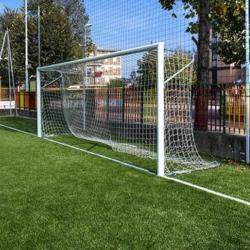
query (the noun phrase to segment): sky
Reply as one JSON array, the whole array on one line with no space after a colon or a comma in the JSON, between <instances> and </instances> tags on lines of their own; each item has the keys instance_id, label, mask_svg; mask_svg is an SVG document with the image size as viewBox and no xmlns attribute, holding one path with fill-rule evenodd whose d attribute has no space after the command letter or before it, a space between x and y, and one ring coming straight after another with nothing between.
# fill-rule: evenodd
<instances>
[{"instance_id":1,"label":"sky","mask_svg":"<svg viewBox=\"0 0 250 250\"><path fill-rule=\"evenodd\" d=\"M188 24L188 21L183 18L182 6L178 4L174 12L179 14L177 19L173 18L171 13L162 9L158 0L107 0L103 1L97 0L85 0L86 11L90 18L92 39L99 47L119 49L123 49L148 44L154 42L164 41L166 45L169 49L175 49L192 50L194 45L189 34L185 32ZM19 8L22 4L23 0L0 0L0 13L5 5L12 8Z\"/></svg>"},{"instance_id":2,"label":"sky","mask_svg":"<svg viewBox=\"0 0 250 250\"><path fill-rule=\"evenodd\" d=\"M97 0L85 0L85 7L90 19L89 21L92 25L91 32L91 37L93 41L98 47L105 48L110 48L120 50L142 46L152 43L164 41L166 50L172 50L192 51L196 48L190 34L186 32L187 27L190 20L186 20L183 16L183 7L179 1L174 10L178 17L177 19L172 16L173 13L162 9L158 0L107 0L103 1ZM124 76L128 77L133 70L137 65L138 58L135 54L134 58L130 57L124 58L122 59L123 68L127 72L123 72Z\"/></svg>"},{"instance_id":3,"label":"sky","mask_svg":"<svg viewBox=\"0 0 250 250\"><path fill-rule=\"evenodd\" d=\"M195 47L190 34L186 32L186 29L190 20L186 20L183 16L183 7L180 0L174 9L175 14L179 17L175 19L172 15L173 13L162 9L158 0L95 0L84 0L86 11L89 17L91 25L91 38L95 45L100 48L107 48L119 50L137 47L161 41L165 42L165 48L168 50L178 50L193 51ZM19 8L22 4L23 0L0 0L0 12L4 5L12 8ZM131 62L126 61L126 64L136 65L137 61L135 57ZM131 72L131 68L129 68L127 72Z\"/></svg>"},{"instance_id":4,"label":"sky","mask_svg":"<svg viewBox=\"0 0 250 250\"><path fill-rule=\"evenodd\" d=\"M90 18L90 22L92 25L92 37L95 43L102 47L110 47L119 49L123 49L147 44L154 42L164 41L167 47L170 49L182 48L180 49L190 50L194 48L190 34L185 32L189 21L183 18L183 7L178 3L174 12L178 14L178 18L173 18L172 13L162 9L158 0L125 0L111 0L101 1L85 0L86 11Z\"/></svg>"},{"instance_id":5,"label":"sky","mask_svg":"<svg viewBox=\"0 0 250 250\"><path fill-rule=\"evenodd\" d=\"M4 8L4 6L6 6L12 8L17 8L21 6L22 2L22 0L0 0L0 12L2 12Z\"/></svg>"}]
</instances>

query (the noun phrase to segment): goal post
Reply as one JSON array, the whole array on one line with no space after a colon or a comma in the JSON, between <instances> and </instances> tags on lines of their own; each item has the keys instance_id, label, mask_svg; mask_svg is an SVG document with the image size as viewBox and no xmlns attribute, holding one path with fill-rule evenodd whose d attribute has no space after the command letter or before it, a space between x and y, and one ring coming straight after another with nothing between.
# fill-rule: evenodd
<instances>
[{"instance_id":1,"label":"goal post","mask_svg":"<svg viewBox=\"0 0 250 250\"><path fill-rule=\"evenodd\" d=\"M40 138L42 138L43 133L42 132L42 114L41 97L41 77L40 70L38 67L36 72L37 86L37 136Z\"/></svg>"},{"instance_id":2,"label":"goal post","mask_svg":"<svg viewBox=\"0 0 250 250\"><path fill-rule=\"evenodd\" d=\"M194 62L193 55L184 51L167 51L163 42L126 50L113 52L73 61L37 68L37 133L39 137L71 135L88 141L92 141L108 145L115 151L123 153L125 161L128 154L150 161L154 161L157 166L157 175L162 176L177 173L184 173L188 171L205 169L217 166L217 163L203 160L199 154L194 140L191 104L191 89L194 79Z\"/></svg>"},{"instance_id":3,"label":"goal post","mask_svg":"<svg viewBox=\"0 0 250 250\"><path fill-rule=\"evenodd\" d=\"M164 176L165 172L165 117L164 112L165 114L164 95L165 88L164 77L164 53L165 55L164 47L164 43L160 43L158 44L157 55L157 105L157 149L158 155L157 159L158 161L157 168L157 172L158 176Z\"/></svg>"}]
</instances>

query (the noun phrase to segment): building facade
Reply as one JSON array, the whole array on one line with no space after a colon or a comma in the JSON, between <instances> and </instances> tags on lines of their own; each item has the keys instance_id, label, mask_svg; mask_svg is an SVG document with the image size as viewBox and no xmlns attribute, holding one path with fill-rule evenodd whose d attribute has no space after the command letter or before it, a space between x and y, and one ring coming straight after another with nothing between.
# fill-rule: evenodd
<instances>
[{"instance_id":1,"label":"building facade","mask_svg":"<svg viewBox=\"0 0 250 250\"><path fill-rule=\"evenodd\" d=\"M213 85L222 84L240 84L244 83L245 75L245 69L241 67L241 66L234 63L230 64L226 64L222 61L217 53L218 39L216 35L211 33L211 38L212 44L210 52L210 84L215 84Z\"/></svg>"},{"instance_id":2,"label":"building facade","mask_svg":"<svg viewBox=\"0 0 250 250\"><path fill-rule=\"evenodd\" d=\"M122 78L121 59L120 57L115 57L113 58L105 59L94 63L87 66L87 76L89 84L94 85L104 85L110 83L110 81ZM116 50L110 49L106 49L98 48L90 55L92 56L96 56L113 53Z\"/></svg>"}]
</instances>

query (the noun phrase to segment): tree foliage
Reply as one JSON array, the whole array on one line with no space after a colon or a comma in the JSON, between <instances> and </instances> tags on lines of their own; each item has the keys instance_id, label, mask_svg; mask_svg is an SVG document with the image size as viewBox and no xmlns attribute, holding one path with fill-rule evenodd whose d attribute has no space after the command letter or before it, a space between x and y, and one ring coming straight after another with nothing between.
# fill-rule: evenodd
<instances>
[{"instance_id":1,"label":"tree foliage","mask_svg":"<svg viewBox=\"0 0 250 250\"><path fill-rule=\"evenodd\" d=\"M222 60L226 63L234 63L232 62L240 63L244 57L244 40L245 36L244 31L244 25L245 17L244 13L245 9L244 0L209 0L209 21L210 27L218 34L219 40L218 48L218 52ZM198 17L201 11L200 7L200 3L205 0L182 0L183 6L185 13L184 17L190 20L189 25L187 28L187 32L194 34L198 34L199 30L199 19ZM174 7L176 4L177 0L159 0L163 8L169 11L174 11ZM172 13L174 17L178 16L174 13ZM197 40L197 45L199 42Z\"/></svg>"},{"instance_id":2,"label":"tree foliage","mask_svg":"<svg viewBox=\"0 0 250 250\"><path fill-rule=\"evenodd\" d=\"M212 21L212 26L214 31L218 34L219 38L218 47L218 53L221 59L226 63L233 63L240 64L244 62L245 56L244 46L245 42L245 24L244 26L245 18L245 8L244 1L227 0L223 6L223 9L216 15Z\"/></svg>"},{"instance_id":3,"label":"tree foliage","mask_svg":"<svg viewBox=\"0 0 250 250\"><path fill-rule=\"evenodd\" d=\"M41 61L42 65L45 65L57 63L82 57L82 28L84 23L88 18L84 11L84 8L80 0L59 1L57 0L30 0L28 8L29 12L28 22L29 58L30 70L30 75L35 74L36 67L38 66L38 34L37 11L38 4L41 6ZM21 9L13 10L6 8L4 12L0 17L0 29L1 33L8 28L10 32L14 66L16 78L18 82L23 82L25 77L24 72L25 48L25 35L24 12L24 6ZM89 39L89 48L91 43ZM3 72L4 69L0 68Z\"/></svg>"},{"instance_id":4,"label":"tree foliage","mask_svg":"<svg viewBox=\"0 0 250 250\"><path fill-rule=\"evenodd\" d=\"M218 52L222 60L227 63L235 62L240 64L243 60L244 48L244 17L243 13L245 8L243 0L181 0L185 11L185 18L190 20L189 25L187 28L187 32L194 34L198 34L198 41L196 40L198 51L197 84L202 85L209 83L209 51L211 43L210 39L211 33L211 27L217 34L219 39ZM196 117L195 120L195 124L201 124L202 129L207 130L208 114L208 98L205 96L197 96L196 114L202 114L201 120ZM163 8L169 11L173 10L177 0L159 0ZM173 16L177 18L174 12Z\"/></svg>"},{"instance_id":5,"label":"tree foliage","mask_svg":"<svg viewBox=\"0 0 250 250\"><path fill-rule=\"evenodd\" d=\"M155 85L157 78L157 60L156 62L157 56L157 52L154 50L153 50L146 53L144 54L142 58L143 59L138 60L137 63L138 67L137 74L136 82L141 86L146 89L155 87Z\"/></svg>"},{"instance_id":6,"label":"tree foliage","mask_svg":"<svg viewBox=\"0 0 250 250\"><path fill-rule=\"evenodd\" d=\"M156 51L151 51L146 53L145 53L141 59L137 61L138 69L136 73L136 81L135 81L138 85L142 86L146 89L155 88L157 80L157 55ZM172 76L177 72L190 63L192 59L192 55L186 51L177 50L172 52L165 55L165 66L164 64L165 71L165 78L168 78ZM195 69L190 70L190 69L185 70L180 74L176 76L173 80L174 81L193 84L195 79ZM134 72L131 73L131 79L135 78Z\"/></svg>"}]
</instances>

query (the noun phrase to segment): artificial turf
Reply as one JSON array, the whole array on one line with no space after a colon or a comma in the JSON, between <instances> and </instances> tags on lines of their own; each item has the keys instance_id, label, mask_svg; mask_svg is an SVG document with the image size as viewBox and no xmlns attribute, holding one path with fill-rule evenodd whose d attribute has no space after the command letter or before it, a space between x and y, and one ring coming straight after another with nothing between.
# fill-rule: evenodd
<instances>
[{"instance_id":1,"label":"artificial turf","mask_svg":"<svg viewBox=\"0 0 250 250\"><path fill-rule=\"evenodd\" d=\"M241 163L227 161L222 159L217 159L220 163L220 167L214 169L202 171L197 171L190 174L178 175L175 177L213 190L219 192L249 201L250 201L250 167ZM99 143L82 140L70 135L64 136L56 136L52 138L53 140L77 147L88 151L106 156L115 159L149 170L153 173L157 173L156 161L148 159L145 159L131 155L113 151L109 146ZM0 118L0 124L1 124L15 128L31 133L36 134L36 120L32 119L10 117ZM212 159L209 157L205 156L208 160Z\"/></svg>"},{"instance_id":2,"label":"artificial turf","mask_svg":"<svg viewBox=\"0 0 250 250\"><path fill-rule=\"evenodd\" d=\"M174 183L141 173L131 169L123 168L118 164L71 149L65 148L31 136L0 128L0 223L0 249L248 249L250 244L250 211L249 207L242 205ZM17 127L22 125L20 120Z\"/></svg>"}]
</instances>

